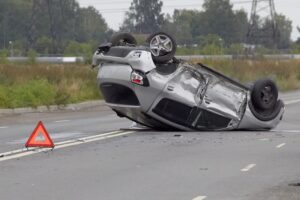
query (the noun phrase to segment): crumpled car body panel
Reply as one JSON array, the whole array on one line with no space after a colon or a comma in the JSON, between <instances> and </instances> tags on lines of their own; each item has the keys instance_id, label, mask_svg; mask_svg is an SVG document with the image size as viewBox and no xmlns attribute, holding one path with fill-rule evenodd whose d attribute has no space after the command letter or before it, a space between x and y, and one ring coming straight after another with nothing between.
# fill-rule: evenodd
<instances>
[{"instance_id":1,"label":"crumpled car body panel","mask_svg":"<svg viewBox=\"0 0 300 200\"><path fill-rule=\"evenodd\" d=\"M232 130L237 129L262 130L271 129L277 126L281 119L284 112L284 106L281 107L277 115L270 120L266 121L259 120L253 113L249 106L251 89L201 64L193 65L183 62L171 66L172 69L166 72L165 69L169 66L154 67L153 62L149 62L149 52L141 50L133 51L123 58L101 55L94 55L94 63L101 61L97 79L101 91L108 106L112 108L119 116L126 117L134 121L154 129L163 130L168 130L173 129L190 131L193 130ZM149 85L145 86L136 84L131 81L131 76L134 71L143 74Z\"/></svg>"}]
</instances>

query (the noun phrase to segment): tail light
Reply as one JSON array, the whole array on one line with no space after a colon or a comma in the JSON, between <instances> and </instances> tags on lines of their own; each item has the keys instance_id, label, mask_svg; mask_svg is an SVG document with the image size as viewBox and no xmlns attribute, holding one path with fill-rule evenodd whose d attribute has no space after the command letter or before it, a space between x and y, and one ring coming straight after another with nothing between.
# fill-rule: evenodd
<instances>
[{"instance_id":1,"label":"tail light","mask_svg":"<svg viewBox=\"0 0 300 200\"><path fill-rule=\"evenodd\" d=\"M145 86L149 86L149 82L145 74L141 72L137 71L133 71L131 74L131 82L138 85Z\"/></svg>"}]
</instances>

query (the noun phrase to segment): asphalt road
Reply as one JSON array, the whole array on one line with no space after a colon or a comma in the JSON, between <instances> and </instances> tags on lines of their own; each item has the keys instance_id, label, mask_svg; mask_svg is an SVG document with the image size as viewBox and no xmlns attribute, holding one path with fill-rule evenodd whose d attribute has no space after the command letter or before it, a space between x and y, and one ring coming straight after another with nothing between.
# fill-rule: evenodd
<instances>
[{"instance_id":1,"label":"asphalt road","mask_svg":"<svg viewBox=\"0 0 300 200\"><path fill-rule=\"evenodd\" d=\"M129 127L132 122L117 117L108 109L93 108L82 111L27 114L0 117L0 154L22 148L38 121L42 120L55 143L60 145L52 151L48 151L26 156L25 154L10 160L0 160L0 200L29 200L42 199L46 200L69 199L76 200L89 199L112 200L194 200L209 199L224 200L296 200L300 199L300 169L300 91L281 95L283 99L288 103L283 121L275 130L268 132L171 132L139 131L131 132L125 131L110 133L112 131Z\"/></svg>"}]
</instances>

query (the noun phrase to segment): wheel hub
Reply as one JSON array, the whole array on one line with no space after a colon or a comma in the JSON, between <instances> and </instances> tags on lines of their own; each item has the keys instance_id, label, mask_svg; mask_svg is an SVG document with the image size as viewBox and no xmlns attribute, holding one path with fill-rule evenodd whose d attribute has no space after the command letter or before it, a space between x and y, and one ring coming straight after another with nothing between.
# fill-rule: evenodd
<instances>
[{"instance_id":1,"label":"wheel hub","mask_svg":"<svg viewBox=\"0 0 300 200\"><path fill-rule=\"evenodd\" d=\"M167 53L172 51L173 49L173 47L171 39L165 35L158 35L154 37L153 37L150 42L150 49L153 55L155 56L159 56L163 54L163 53Z\"/></svg>"},{"instance_id":2,"label":"wheel hub","mask_svg":"<svg viewBox=\"0 0 300 200\"><path fill-rule=\"evenodd\" d=\"M266 104L270 104L273 100L274 97L272 93L272 88L269 86L268 86L264 88L261 93L261 97L264 103Z\"/></svg>"}]
</instances>

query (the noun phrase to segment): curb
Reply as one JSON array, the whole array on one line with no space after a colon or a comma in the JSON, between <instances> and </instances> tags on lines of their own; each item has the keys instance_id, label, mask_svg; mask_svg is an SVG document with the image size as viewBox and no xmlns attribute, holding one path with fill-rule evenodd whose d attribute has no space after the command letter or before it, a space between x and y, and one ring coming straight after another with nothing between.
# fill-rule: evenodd
<instances>
[{"instance_id":1,"label":"curb","mask_svg":"<svg viewBox=\"0 0 300 200\"><path fill-rule=\"evenodd\" d=\"M39 106L36 108L27 107L23 108L5 109L0 109L0 114L16 114L35 113L49 112L60 111L77 111L79 110L91 108L99 106L102 107L102 106L105 107L106 105L104 100L96 100L94 101L88 101L76 104L60 105L43 106Z\"/></svg>"}]
</instances>

